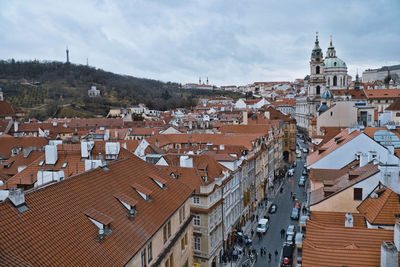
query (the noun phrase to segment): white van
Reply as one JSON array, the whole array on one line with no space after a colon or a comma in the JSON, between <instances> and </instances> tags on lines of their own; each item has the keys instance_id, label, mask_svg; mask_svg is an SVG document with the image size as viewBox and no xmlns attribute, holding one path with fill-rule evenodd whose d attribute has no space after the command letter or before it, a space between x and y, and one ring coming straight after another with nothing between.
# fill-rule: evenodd
<instances>
[{"instance_id":1,"label":"white van","mask_svg":"<svg viewBox=\"0 0 400 267\"><path fill-rule=\"evenodd\" d=\"M258 223L257 230L257 232L264 233L266 232L269 227L269 223L268 225L269 220L267 219L260 219Z\"/></svg>"}]
</instances>

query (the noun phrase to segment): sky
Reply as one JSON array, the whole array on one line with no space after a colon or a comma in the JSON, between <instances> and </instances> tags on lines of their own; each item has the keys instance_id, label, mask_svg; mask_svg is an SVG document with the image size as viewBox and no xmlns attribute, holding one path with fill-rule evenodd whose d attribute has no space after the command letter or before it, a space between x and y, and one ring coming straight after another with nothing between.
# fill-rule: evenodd
<instances>
[{"instance_id":1,"label":"sky","mask_svg":"<svg viewBox=\"0 0 400 267\"><path fill-rule=\"evenodd\" d=\"M200 76L204 82L207 76L212 85L243 85L259 81L292 81L297 78L302 78L309 73L309 61L317 30L319 34L320 45L325 54L331 35L339 58L343 59L348 67L348 73L354 77L357 71L361 74L365 69L400 63L400 0L337 0L333 1L283 0L276 1L266 0L180 0L70 0L66 1L48 0L27 1L19 0L5 0L0 2L0 59L66 61L65 49L68 45L71 63L86 64L87 58L90 66L117 73L152 79L182 83L198 82Z\"/></svg>"}]
</instances>

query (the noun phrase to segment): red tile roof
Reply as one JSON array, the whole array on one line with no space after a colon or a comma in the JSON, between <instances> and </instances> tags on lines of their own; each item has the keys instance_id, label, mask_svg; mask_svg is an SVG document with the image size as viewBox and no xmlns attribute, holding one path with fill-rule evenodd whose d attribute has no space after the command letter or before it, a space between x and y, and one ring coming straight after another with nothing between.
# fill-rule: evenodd
<instances>
[{"instance_id":1,"label":"red tile roof","mask_svg":"<svg viewBox=\"0 0 400 267\"><path fill-rule=\"evenodd\" d=\"M8 199L0 204L1 223L0 228L0 264L4 266L18 265L14 262L27 262L35 266L61 266L67 264L73 266L120 266L124 265L143 248L146 243L167 221L190 196L193 191L177 180L166 176L153 166L136 157L108 163L108 171L99 168L25 194L25 200L29 210L20 214ZM98 229L87 217L86 212L93 216L92 209L106 215L103 222L110 223L111 233L104 237L101 241L97 241ZM133 220L127 218L128 211L113 195L119 192L136 200L136 213ZM148 202L138 196L130 186L134 182L153 191L152 201ZM154 174L162 177L168 181L168 188L164 190L158 187L147 175Z\"/></svg>"},{"instance_id":2,"label":"red tile roof","mask_svg":"<svg viewBox=\"0 0 400 267\"><path fill-rule=\"evenodd\" d=\"M12 148L25 148L32 147L41 148L46 145L48 144L48 140L46 138L40 137L0 137L0 158L2 157L7 159L11 157Z\"/></svg>"},{"instance_id":3,"label":"red tile roof","mask_svg":"<svg viewBox=\"0 0 400 267\"><path fill-rule=\"evenodd\" d=\"M321 223L310 220L307 221L305 238L303 238L302 259L302 266L308 267L321 266L327 267L350 266L361 266L365 267L380 266L381 242L388 241L393 242L393 230L349 227L344 227L341 221L339 225L325 225Z\"/></svg>"},{"instance_id":4,"label":"red tile roof","mask_svg":"<svg viewBox=\"0 0 400 267\"><path fill-rule=\"evenodd\" d=\"M6 101L0 101L0 118L10 117L14 117L15 115L15 113L11 105Z\"/></svg>"},{"instance_id":5,"label":"red tile roof","mask_svg":"<svg viewBox=\"0 0 400 267\"><path fill-rule=\"evenodd\" d=\"M364 90L366 94L368 99L373 99L378 98L376 99L396 98L400 98L400 89L372 89L368 90Z\"/></svg>"},{"instance_id":6,"label":"red tile roof","mask_svg":"<svg viewBox=\"0 0 400 267\"><path fill-rule=\"evenodd\" d=\"M357 209L360 213L364 214L369 223L373 224L384 225L395 225L395 216L400 214L400 195L399 195L386 187L376 189L368 198L367 198L361 203Z\"/></svg>"}]
</instances>

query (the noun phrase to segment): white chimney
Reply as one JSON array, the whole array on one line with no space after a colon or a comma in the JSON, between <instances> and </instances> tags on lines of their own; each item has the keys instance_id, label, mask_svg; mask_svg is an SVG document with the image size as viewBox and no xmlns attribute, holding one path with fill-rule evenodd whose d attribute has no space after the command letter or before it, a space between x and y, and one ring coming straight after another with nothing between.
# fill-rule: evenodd
<instances>
[{"instance_id":1,"label":"white chimney","mask_svg":"<svg viewBox=\"0 0 400 267\"><path fill-rule=\"evenodd\" d=\"M104 139L105 141L109 140L110 134L110 133L109 129L106 129L104 135Z\"/></svg>"},{"instance_id":2,"label":"white chimney","mask_svg":"<svg viewBox=\"0 0 400 267\"><path fill-rule=\"evenodd\" d=\"M346 213L345 218L345 227L353 227L353 215L349 213Z\"/></svg>"},{"instance_id":3,"label":"white chimney","mask_svg":"<svg viewBox=\"0 0 400 267\"><path fill-rule=\"evenodd\" d=\"M92 149L94 145L94 142L92 141L82 141L81 144L81 156L82 158L86 158L89 157L90 153L90 152Z\"/></svg>"},{"instance_id":4,"label":"white chimney","mask_svg":"<svg viewBox=\"0 0 400 267\"><path fill-rule=\"evenodd\" d=\"M53 145L46 145L45 148L45 160L46 164L48 164L52 165L56 164L56 163L58 159L57 146Z\"/></svg>"},{"instance_id":5,"label":"white chimney","mask_svg":"<svg viewBox=\"0 0 400 267\"><path fill-rule=\"evenodd\" d=\"M270 112L269 111L265 111L264 114L264 116L268 119L270 119Z\"/></svg>"},{"instance_id":6,"label":"white chimney","mask_svg":"<svg viewBox=\"0 0 400 267\"><path fill-rule=\"evenodd\" d=\"M400 251L400 222L398 221L396 221L394 228L394 243L398 251Z\"/></svg>"},{"instance_id":7,"label":"white chimney","mask_svg":"<svg viewBox=\"0 0 400 267\"><path fill-rule=\"evenodd\" d=\"M383 242L381 245L381 250L380 267L389 267L398 266L398 252L395 245L391 242Z\"/></svg>"},{"instance_id":8,"label":"white chimney","mask_svg":"<svg viewBox=\"0 0 400 267\"><path fill-rule=\"evenodd\" d=\"M17 207L25 203L24 192L23 193L22 189L15 189L13 188L9 190L9 194L8 197L9 199L15 207Z\"/></svg>"},{"instance_id":9,"label":"white chimney","mask_svg":"<svg viewBox=\"0 0 400 267\"><path fill-rule=\"evenodd\" d=\"M17 132L18 132L18 123L16 120L14 123L14 131Z\"/></svg>"},{"instance_id":10,"label":"white chimney","mask_svg":"<svg viewBox=\"0 0 400 267\"><path fill-rule=\"evenodd\" d=\"M182 155L184 156L180 156L180 167L184 167L193 168L193 159L186 155Z\"/></svg>"},{"instance_id":11,"label":"white chimney","mask_svg":"<svg viewBox=\"0 0 400 267\"><path fill-rule=\"evenodd\" d=\"M368 160L369 158L367 153L360 153L360 166L359 166L360 168L366 165L367 163L368 165Z\"/></svg>"}]
</instances>

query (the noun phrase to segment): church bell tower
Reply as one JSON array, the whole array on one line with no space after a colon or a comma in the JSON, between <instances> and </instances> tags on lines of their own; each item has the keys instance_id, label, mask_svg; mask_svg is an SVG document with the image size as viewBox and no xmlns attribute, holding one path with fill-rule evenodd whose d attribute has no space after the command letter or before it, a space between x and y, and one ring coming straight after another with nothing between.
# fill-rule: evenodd
<instances>
[{"instance_id":1,"label":"church bell tower","mask_svg":"<svg viewBox=\"0 0 400 267\"><path fill-rule=\"evenodd\" d=\"M314 47L312 51L310 63L310 77L308 89L308 96L311 97L319 97L324 90L323 89L325 84L325 80L323 72L324 62L323 54L321 49L319 45L318 35L318 31L316 34L316 39Z\"/></svg>"}]
</instances>

